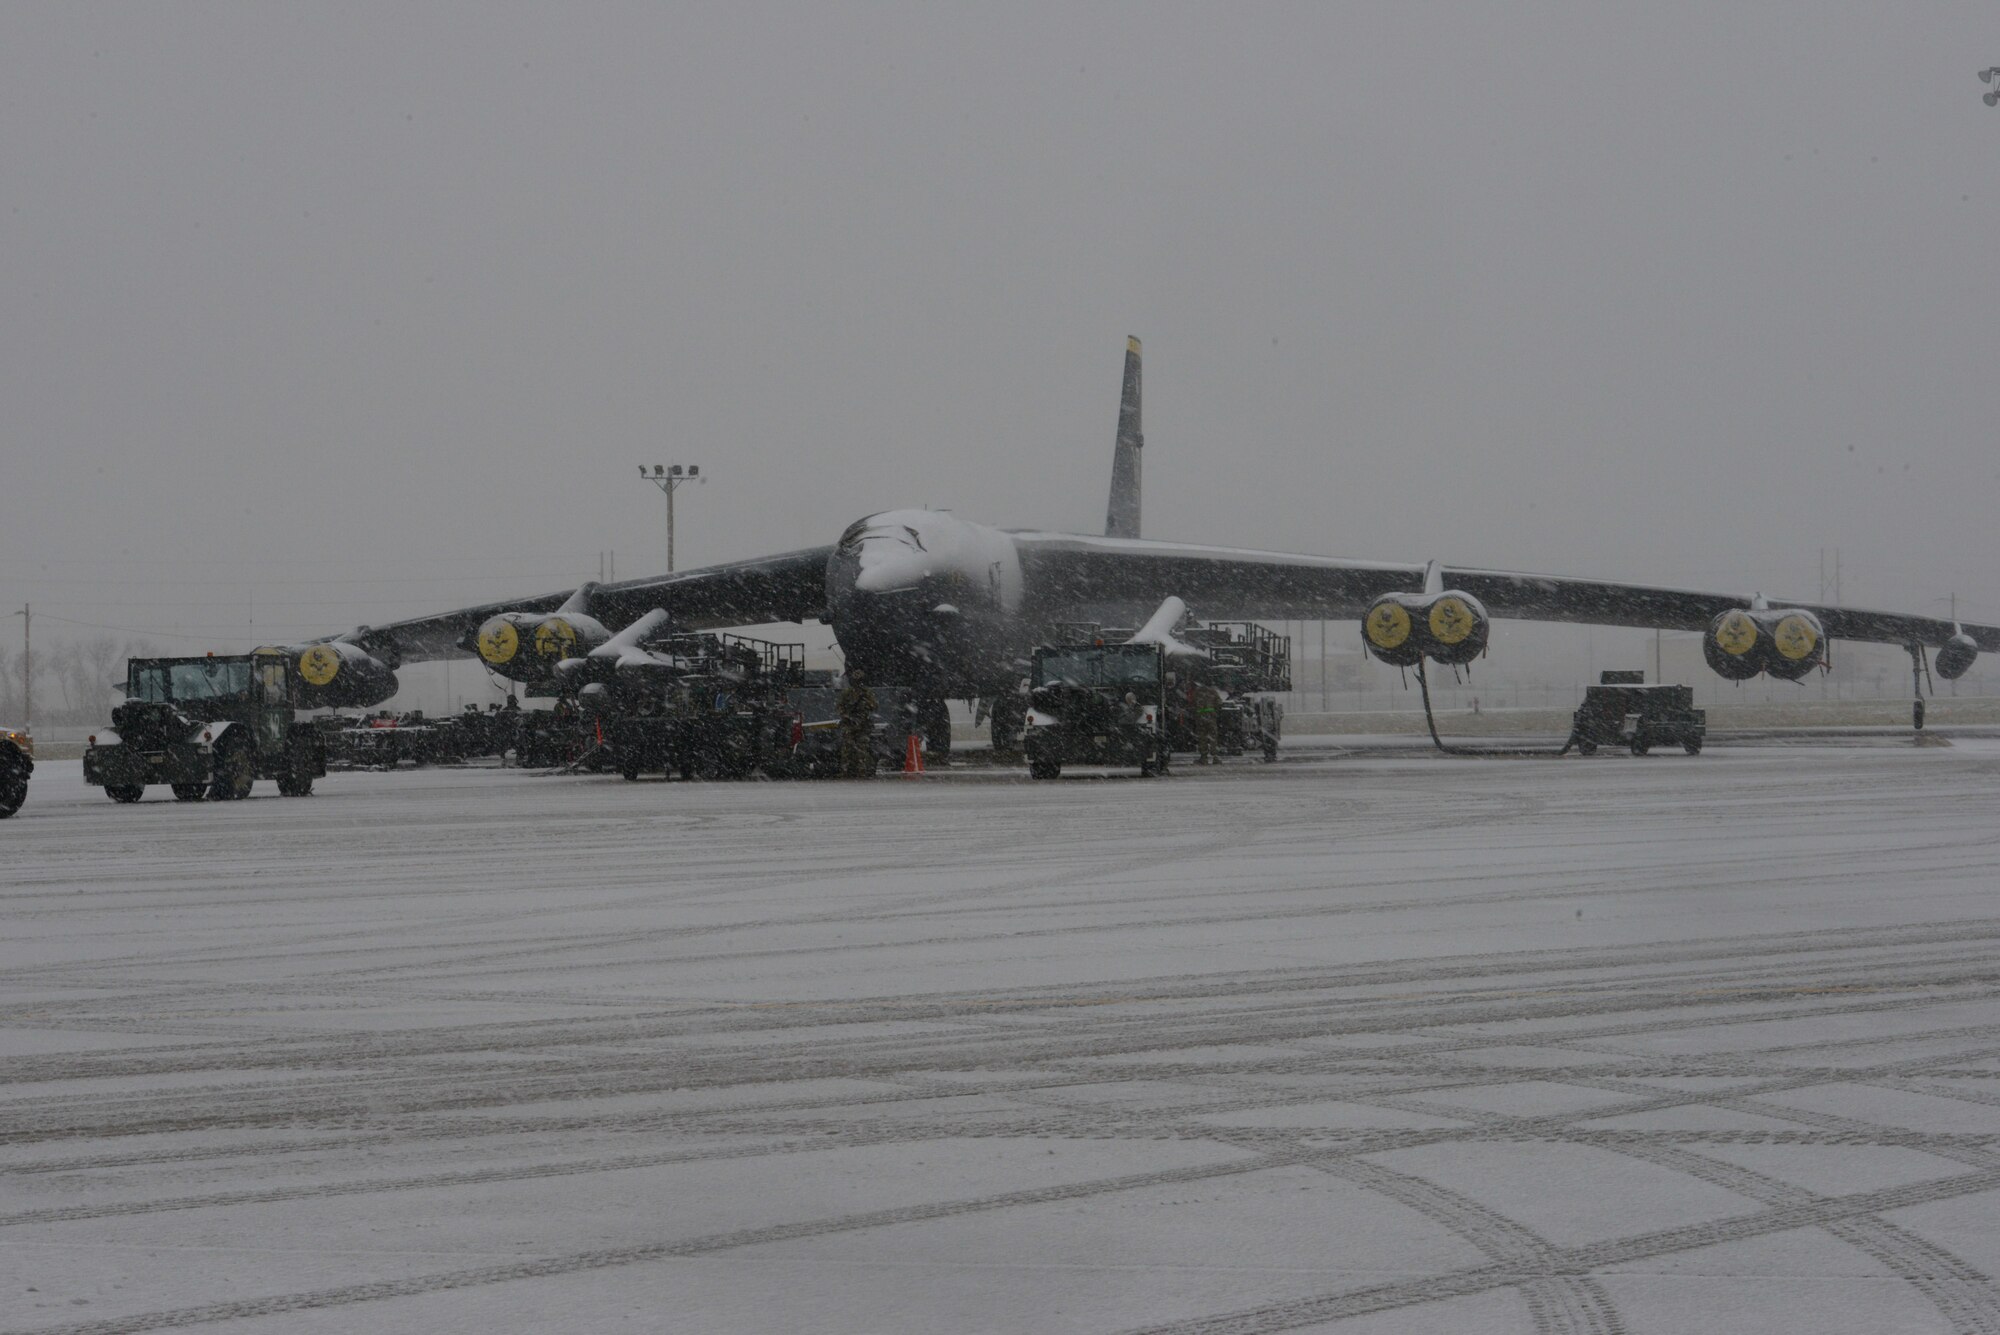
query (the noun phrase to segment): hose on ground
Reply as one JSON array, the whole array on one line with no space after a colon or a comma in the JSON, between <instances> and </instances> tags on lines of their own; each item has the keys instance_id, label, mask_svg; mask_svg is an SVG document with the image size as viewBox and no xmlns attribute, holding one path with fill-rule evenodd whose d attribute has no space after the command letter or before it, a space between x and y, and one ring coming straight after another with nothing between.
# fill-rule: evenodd
<instances>
[{"instance_id":1,"label":"hose on ground","mask_svg":"<svg viewBox=\"0 0 2000 1335\"><path fill-rule=\"evenodd\" d=\"M1438 732L1427 682L1426 661L1420 657L1415 665L1427 724L1433 743L1440 752L1448 755L1493 758L1552 758L1564 756L1578 744L1579 737L1574 728L1560 749L1515 747L1469 747L1449 745L1443 742Z\"/></svg>"}]
</instances>

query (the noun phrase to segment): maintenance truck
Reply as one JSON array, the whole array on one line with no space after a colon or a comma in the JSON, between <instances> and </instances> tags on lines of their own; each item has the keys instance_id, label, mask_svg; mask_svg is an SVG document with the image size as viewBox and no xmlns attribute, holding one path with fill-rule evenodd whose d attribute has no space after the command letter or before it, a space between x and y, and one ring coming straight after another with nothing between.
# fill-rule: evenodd
<instances>
[{"instance_id":1,"label":"maintenance truck","mask_svg":"<svg viewBox=\"0 0 2000 1335\"><path fill-rule=\"evenodd\" d=\"M1158 643L1048 645L1034 650L1023 745L1033 779L1057 778L1065 764L1119 766L1136 765L1143 776L1166 774L1171 757L1166 725L1167 670L1165 653Z\"/></svg>"},{"instance_id":2,"label":"maintenance truck","mask_svg":"<svg viewBox=\"0 0 2000 1335\"><path fill-rule=\"evenodd\" d=\"M1167 662L1164 725L1170 751L1189 752L1198 750L1195 697L1198 684L1212 685L1219 694L1217 750L1234 757L1256 749L1267 762L1276 760L1281 739L1283 710L1279 695L1292 689L1290 638L1250 621L1202 623L1188 615L1172 627L1171 640L1194 653L1170 653ZM1105 627L1092 622L1061 622L1055 627L1057 644L1092 647L1129 642L1138 632L1129 628Z\"/></svg>"},{"instance_id":3,"label":"maintenance truck","mask_svg":"<svg viewBox=\"0 0 2000 1335\"><path fill-rule=\"evenodd\" d=\"M0 818L6 818L17 812L25 801L29 779L33 771L33 738L24 730L0 729Z\"/></svg>"},{"instance_id":4,"label":"maintenance truck","mask_svg":"<svg viewBox=\"0 0 2000 1335\"><path fill-rule=\"evenodd\" d=\"M113 709L111 733L91 737L83 757L84 781L102 787L116 803L137 802L150 784L166 784L179 801L236 800L249 796L256 779L274 779L282 796L310 796L315 779L326 774L326 753L320 730L296 717L297 679L293 656L274 649L244 655L129 659L125 703Z\"/></svg>"}]
</instances>

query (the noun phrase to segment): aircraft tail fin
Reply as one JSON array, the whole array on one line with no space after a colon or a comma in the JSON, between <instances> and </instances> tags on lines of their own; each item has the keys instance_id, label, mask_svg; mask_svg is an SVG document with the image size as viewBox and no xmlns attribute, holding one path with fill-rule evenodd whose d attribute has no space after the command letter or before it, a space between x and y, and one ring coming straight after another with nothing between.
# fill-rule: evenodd
<instances>
[{"instance_id":1,"label":"aircraft tail fin","mask_svg":"<svg viewBox=\"0 0 2000 1335\"><path fill-rule=\"evenodd\" d=\"M1141 455L1144 443L1141 427L1141 344L1137 337L1128 337L1105 533L1107 537L1141 537Z\"/></svg>"}]
</instances>

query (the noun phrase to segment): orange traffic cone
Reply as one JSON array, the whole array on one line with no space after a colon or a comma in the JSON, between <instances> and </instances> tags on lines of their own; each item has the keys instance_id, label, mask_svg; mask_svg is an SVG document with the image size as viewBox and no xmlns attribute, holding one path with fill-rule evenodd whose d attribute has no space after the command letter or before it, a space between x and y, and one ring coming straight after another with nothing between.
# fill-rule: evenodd
<instances>
[{"instance_id":1,"label":"orange traffic cone","mask_svg":"<svg viewBox=\"0 0 2000 1335\"><path fill-rule=\"evenodd\" d=\"M907 774L920 774L925 772L923 759L922 740L918 733L912 732L907 735L905 762L903 772Z\"/></svg>"}]
</instances>

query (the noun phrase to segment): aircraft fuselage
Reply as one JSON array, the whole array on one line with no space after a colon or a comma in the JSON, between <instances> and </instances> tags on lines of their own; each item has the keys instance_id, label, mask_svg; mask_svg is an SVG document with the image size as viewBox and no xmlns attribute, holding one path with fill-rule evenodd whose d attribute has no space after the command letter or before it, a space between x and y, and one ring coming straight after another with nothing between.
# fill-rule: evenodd
<instances>
[{"instance_id":1,"label":"aircraft fuselage","mask_svg":"<svg viewBox=\"0 0 2000 1335\"><path fill-rule=\"evenodd\" d=\"M1035 639L1035 628L1023 620L1025 591L1019 550L1008 533L942 512L897 509L872 515L852 524L837 543L827 565L827 616L849 665L864 670L873 680L899 683L928 694L965 698L1010 686Z\"/></svg>"}]
</instances>

